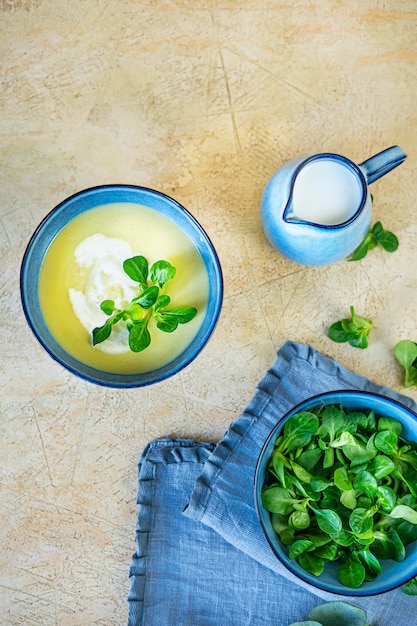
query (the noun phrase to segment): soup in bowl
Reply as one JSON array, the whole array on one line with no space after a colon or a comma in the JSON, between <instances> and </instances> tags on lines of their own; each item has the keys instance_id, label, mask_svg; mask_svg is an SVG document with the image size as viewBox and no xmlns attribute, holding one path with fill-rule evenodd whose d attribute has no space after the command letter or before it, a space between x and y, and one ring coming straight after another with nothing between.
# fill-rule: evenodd
<instances>
[{"instance_id":1,"label":"soup in bowl","mask_svg":"<svg viewBox=\"0 0 417 626\"><path fill-rule=\"evenodd\" d=\"M106 185L83 190L65 200L49 213L36 230L29 242L22 261L20 283L23 309L28 323L37 339L52 357L71 372L93 383L113 387L138 387L158 382L180 371L200 353L213 333L220 313L223 294L223 280L219 259L211 241L202 227L186 209L173 199L160 192L142 187L126 185Z\"/></svg>"}]
</instances>

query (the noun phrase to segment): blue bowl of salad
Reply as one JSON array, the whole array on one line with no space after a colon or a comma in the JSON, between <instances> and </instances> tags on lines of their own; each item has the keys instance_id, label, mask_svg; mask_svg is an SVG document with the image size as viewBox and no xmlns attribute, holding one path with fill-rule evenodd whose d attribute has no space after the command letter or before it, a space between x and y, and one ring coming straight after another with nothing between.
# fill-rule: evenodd
<instances>
[{"instance_id":1,"label":"blue bowl of salad","mask_svg":"<svg viewBox=\"0 0 417 626\"><path fill-rule=\"evenodd\" d=\"M366 391L343 390L324 393L311 397L291 409L273 428L263 447L257 463L255 478L255 504L258 517L265 538L278 561L297 577L323 591L349 596L364 596L380 594L401 586L404 592L415 596L417 582L417 527L417 416L414 411L394 399Z\"/></svg>"}]
</instances>

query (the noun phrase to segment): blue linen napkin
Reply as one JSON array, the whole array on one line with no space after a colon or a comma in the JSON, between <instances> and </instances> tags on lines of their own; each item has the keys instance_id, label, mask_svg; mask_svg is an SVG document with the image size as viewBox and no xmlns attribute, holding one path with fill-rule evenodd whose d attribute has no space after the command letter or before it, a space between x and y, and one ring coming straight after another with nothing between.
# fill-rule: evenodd
<instances>
[{"instance_id":1,"label":"blue linen napkin","mask_svg":"<svg viewBox=\"0 0 417 626\"><path fill-rule=\"evenodd\" d=\"M148 444L139 463L138 513L136 542L138 546L130 567L131 586L129 596L128 626L244 626L287 625L299 617L300 611L309 610L319 603L315 595L287 580L238 550L205 524L196 523L182 514L196 479L203 469L213 447L207 444L186 440L160 439Z\"/></svg>"},{"instance_id":2,"label":"blue linen napkin","mask_svg":"<svg viewBox=\"0 0 417 626\"><path fill-rule=\"evenodd\" d=\"M377 596L351 599L322 592L295 577L276 560L259 527L253 502L253 483L256 461L264 441L274 425L293 405L317 393L340 389L359 389L377 392L396 399L417 411L417 406L411 399L359 376L309 346L288 341L278 351L276 360L258 385L254 397L242 414L234 421L221 441L216 445L185 440L161 439L148 445L139 464L137 550L131 562L128 626L217 626L221 625L244 626L268 625L287 626L290 622L305 619L313 606L327 600L341 599L366 609L371 626L411 626L416 624L417 599L396 590Z\"/></svg>"}]
</instances>

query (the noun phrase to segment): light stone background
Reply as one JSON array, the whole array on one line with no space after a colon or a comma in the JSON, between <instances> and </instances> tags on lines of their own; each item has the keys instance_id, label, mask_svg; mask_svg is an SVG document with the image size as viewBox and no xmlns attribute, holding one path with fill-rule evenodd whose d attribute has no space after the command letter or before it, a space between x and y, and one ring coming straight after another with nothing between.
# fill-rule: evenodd
<instances>
[{"instance_id":1,"label":"light stone background","mask_svg":"<svg viewBox=\"0 0 417 626\"><path fill-rule=\"evenodd\" d=\"M147 441L167 435L217 441L251 398L256 384L274 359L277 350L287 338L308 344L377 382L401 390L402 370L393 357L392 347L402 338L417 340L416 198L417 110L417 8L415 0L286 0L0 0L1 144L0 230L1 366L0 623L10 625L121 625L126 622L129 562L134 549L136 464ZM143 390L107 390L79 380L55 363L39 346L27 326L20 306L19 269L27 241L40 220L60 201L85 187L114 182L149 186L173 196L199 220L216 246L224 271L225 295L221 318L209 344L189 367L172 379ZM320 268L303 268L280 257L264 238L259 215L260 198L267 180L281 164L299 155L328 151L344 154L358 163L395 143L408 153L407 162L374 184L374 218L398 235L401 247L392 255L377 249L359 264L343 262ZM367 351L332 343L325 335L329 324L347 315L350 304L376 324ZM417 400L416 388L405 391Z\"/></svg>"}]
</instances>

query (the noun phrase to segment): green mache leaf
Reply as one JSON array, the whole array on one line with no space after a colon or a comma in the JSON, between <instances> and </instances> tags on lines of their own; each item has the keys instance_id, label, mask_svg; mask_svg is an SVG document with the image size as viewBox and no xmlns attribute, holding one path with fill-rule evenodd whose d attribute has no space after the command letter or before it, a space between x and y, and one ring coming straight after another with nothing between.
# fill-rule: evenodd
<instances>
[{"instance_id":1,"label":"green mache leaf","mask_svg":"<svg viewBox=\"0 0 417 626\"><path fill-rule=\"evenodd\" d=\"M369 463L368 467L368 471L378 480L392 473L395 468L395 464L390 458L384 455L379 454L372 459Z\"/></svg>"},{"instance_id":2,"label":"green mache leaf","mask_svg":"<svg viewBox=\"0 0 417 626\"><path fill-rule=\"evenodd\" d=\"M294 461L290 460L291 468L294 473L295 476L301 481L308 484L311 483L312 478L313 478L311 474L300 465Z\"/></svg>"},{"instance_id":3,"label":"green mache leaf","mask_svg":"<svg viewBox=\"0 0 417 626\"><path fill-rule=\"evenodd\" d=\"M400 538L403 544L406 545L411 542L417 540L417 525L410 523L406 521L402 521L397 527L397 531Z\"/></svg>"},{"instance_id":4,"label":"green mache leaf","mask_svg":"<svg viewBox=\"0 0 417 626\"><path fill-rule=\"evenodd\" d=\"M340 532L342 528L342 521L340 517L334 510L328 509L322 509L314 508L313 510L316 517L317 523L320 529L325 533L332 534Z\"/></svg>"},{"instance_id":5,"label":"green mache leaf","mask_svg":"<svg viewBox=\"0 0 417 626\"><path fill-rule=\"evenodd\" d=\"M313 491L319 492L324 491L328 487L334 483L330 480L322 476L314 476L316 477L312 477L310 484Z\"/></svg>"},{"instance_id":6,"label":"green mache leaf","mask_svg":"<svg viewBox=\"0 0 417 626\"><path fill-rule=\"evenodd\" d=\"M373 409L368 413L367 420L367 424L368 428L372 431L376 429L376 419L375 412Z\"/></svg>"},{"instance_id":7,"label":"green mache leaf","mask_svg":"<svg viewBox=\"0 0 417 626\"><path fill-rule=\"evenodd\" d=\"M155 263L151 266L150 273L150 278L153 283L159 285L161 288L167 283L175 277L176 273L175 267L171 265L168 261L160 260Z\"/></svg>"},{"instance_id":8,"label":"green mache leaf","mask_svg":"<svg viewBox=\"0 0 417 626\"><path fill-rule=\"evenodd\" d=\"M415 496L411 494L406 494L400 498L397 503L397 504L401 504L409 506L414 509L416 509L417 505L417 500Z\"/></svg>"},{"instance_id":9,"label":"green mache leaf","mask_svg":"<svg viewBox=\"0 0 417 626\"><path fill-rule=\"evenodd\" d=\"M169 262L161 260L153 264L150 270L150 275L154 284L148 286L148 279L149 267L147 259L140 255L126 259L123 263L123 269L128 276L139 284L138 289L139 294L131 300L127 306L121 310L116 309L114 301L109 299L101 302L100 307L103 312L111 316L103 326L93 329L92 336L93 345L102 342L110 337L113 325L122 320L126 323L129 334L129 348L134 352L141 352L151 344L151 337L148 327L149 320L153 317L158 328L166 332L173 332L181 324L185 324L195 317L198 310L194 307L179 307L164 311L171 301L170 297L165 294L165 286L176 275L176 269ZM163 288L163 294L159 293L160 288Z\"/></svg>"},{"instance_id":10,"label":"green mache leaf","mask_svg":"<svg viewBox=\"0 0 417 626\"><path fill-rule=\"evenodd\" d=\"M348 557L345 562L338 568L337 575L341 583L346 586L350 588L356 588L360 586L364 582L366 574L365 567L359 562Z\"/></svg>"},{"instance_id":11,"label":"green mache leaf","mask_svg":"<svg viewBox=\"0 0 417 626\"><path fill-rule=\"evenodd\" d=\"M155 303L154 308L155 312L160 310L164 308L170 304L171 300L171 299L168 295L164 294L158 297Z\"/></svg>"},{"instance_id":12,"label":"green mache leaf","mask_svg":"<svg viewBox=\"0 0 417 626\"><path fill-rule=\"evenodd\" d=\"M375 455L366 450L364 455L362 453L362 449L360 448L358 454L354 454L351 460L350 471L357 474L361 471L366 470L369 463L370 458L371 458ZM356 447L354 452L357 452Z\"/></svg>"},{"instance_id":13,"label":"green mache leaf","mask_svg":"<svg viewBox=\"0 0 417 626\"><path fill-rule=\"evenodd\" d=\"M402 562L404 559L406 554L404 545L401 540L399 536L397 531L394 529L390 531L389 536L391 541L392 549L392 558L398 562Z\"/></svg>"},{"instance_id":14,"label":"green mache leaf","mask_svg":"<svg viewBox=\"0 0 417 626\"><path fill-rule=\"evenodd\" d=\"M375 446L374 440L377 433L373 432L371 436L370 436L366 445L366 450L373 454L372 458L376 456L379 451L378 450Z\"/></svg>"},{"instance_id":15,"label":"green mache leaf","mask_svg":"<svg viewBox=\"0 0 417 626\"><path fill-rule=\"evenodd\" d=\"M358 261L362 259L367 255L369 248L369 238L367 234L364 239L354 251L348 259L348 261Z\"/></svg>"},{"instance_id":16,"label":"green mache leaf","mask_svg":"<svg viewBox=\"0 0 417 626\"><path fill-rule=\"evenodd\" d=\"M417 472L411 467L405 467L402 475L402 479L405 483L413 496L417 496Z\"/></svg>"},{"instance_id":17,"label":"green mache leaf","mask_svg":"<svg viewBox=\"0 0 417 626\"><path fill-rule=\"evenodd\" d=\"M349 517L349 525L351 529L356 535L360 535L365 533L372 529L373 525L373 519L371 515L367 515L367 510L362 508L357 508L352 511Z\"/></svg>"},{"instance_id":18,"label":"green mache leaf","mask_svg":"<svg viewBox=\"0 0 417 626\"><path fill-rule=\"evenodd\" d=\"M367 415L363 412L357 411L351 411L347 416L347 422L348 426L353 428L355 432L362 427L363 429L368 427L368 419ZM345 423L346 423L346 418L344 419Z\"/></svg>"},{"instance_id":19,"label":"green mache leaf","mask_svg":"<svg viewBox=\"0 0 417 626\"><path fill-rule=\"evenodd\" d=\"M279 450L275 448L272 455L270 462L270 467L271 471L273 471L283 487L290 488L291 484L289 474L285 469L288 465L288 462L284 456ZM285 467L284 466L285 462Z\"/></svg>"},{"instance_id":20,"label":"green mache leaf","mask_svg":"<svg viewBox=\"0 0 417 626\"><path fill-rule=\"evenodd\" d=\"M112 327L114 322L112 318L109 318L103 326L94 328L92 332L92 341L94 346L106 340L110 336L112 331Z\"/></svg>"},{"instance_id":21,"label":"green mache leaf","mask_svg":"<svg viewBox=\"0 0 417 626\"><path fill-rule=\"evenodd\" d=\"M380 245L384 248L384 250L391 253L397 250L399 245L399 241L396 235L393 233L389 231L385 231L384 236L379 241Z\"/></svg>"},{"instance_id":22,"label":"green mache leaf","mask_svg":"<svg viewBox=\"0 0 417 626\"><path fill-rule=\"evenodd\" d=\"M183 324L187 323L193 319L197 313L197 309L194 307L179 307L177 308L173 308L168 310L164 310L163 315L167 317L172 317L176 319L179 324Z\"/></svg>"},{"instance_id":23,"label":"green mache leaf","mask_svg":"<svg viewBox=\"0 0 417 626\"><path fill-rule=\"evenodd\" d=\"M340 342L349 342L350 345L357 348L364 349L368 346L368 336L373 324L371 320L360 316L355 313L353 306L350 305L351 319L345 318L340 321L333 324L328 330L328 335L333 341Z\"/></svg>"},{"instance_id":24,"label":"green mache leaf","mask_svg":"<svg viewBox=\"0 0 417 626\"><path fill-rule=\"evenodd\" d=\"M295 530L303 530L307 528L310 524L310 518L309 514L305 511L301 511L295 510L290 516L288 520L289 526Z\"/></svg>"},{"instance_id":25,"label":"green mache leaf","mask_svg":"<svg viewBox=\"0 0 417 626\"><path fill-rule=\"evenodd\" d=\"M110 315L114 312L115 308L115 304L113 300L108 299L101 302L100 307L103 312L107 315Z\"/></svg>"},{"instance_id":26,"label":"green mache leaf","mask_svg":"<svg viewBox=\"0 0 417 626\"><path fill-rule=\"evenodd\" d=\"M382 567L378 559L371 551L368 546L365 548L358 551L358 556L362 564L365 568L366 572L366 578L369 580L373 580L377 575L381 573Z\"/></svg>"},{"instance_id":27,"label":"green mache leaf","mask_svg":"<svg viewBox=\"0 0 417 626\"><path fill-rule=\"evenodd\" d=\"M149 309L153 306L156 301L158 297L159 291L158 287L154 285L149 287L133 300L134 303L139 305L145 309Z\"/></svg>"},{"instance_id":28,"label":"green mache leaf","mask_svg":"<svg viewBox=\"0 0 417 626\"><path fill-rule=\"evenodd\" d=\"M356 489L349 489L342 491L342 492L340 496L340 502L347 508L351 510L354 510L357 506L357 494Z\"/></svg>"},{"instance_id":29,"label":"green mache leaf","mask_svg":"<svg viewBox=\"0 0 417 626\"><path fill-rule=\"evenodd\" d=\"M144 314L144 311L142 307L134 302L130 302L132 303L125 309L124 314L124 319L129 321L130 322L136 322L142 319Z\"/></svg>"},{"instance_id":30,"label":"green mache leaf","mask_svg":"<svg viewBox=\"0 0 417 626\"><path fill-rule=\"evenodd\" d=\"M303 452L297 457L297 461L299 465L301 465L305 469L310 472L315 466L319 462L320 458L323 454L323 451L317 447L318 448L309 449Z\"/></svg>"},{"instance_id":31,"label":"green mache leaf","mask_svg":"<svg viewBox=\"0 0 417 626\"><path fill-rule=\"evenodd\" d=\"M283 438L279 446L279 450L285 450L286 452L290 452L295 449L306 445L310 442L311 438L318 428L319 424L319 421L317 416L310 412L300 412L290 417L285 423L283 433Z\"/></svg>"},{"instance_id":32,"label":"green mache leaf","mask_svg":"<svg viewBox=\"0 0 417 626\"><path fill-rule=\"evenodd\" d=\"M341 324L343 329L344 330L351 335L355 336L357 334L358 330L357 326L355 324L352 319L351 319L346 318L341 320Z\"/></svg>"},{"instance_id":33,"label":"green mache leaf","mask_svg":"<svg viewBox=\"0 0 417 626\"><path fill-rule=\"evenodd\" d=\"M129 346L131 351L136 352L140 352L147 348L150 345L151 341L150 333L149 333L147 320L142 320L133 324L128 327L129 333Z\"/></svg>"},{"instance_id":34,"label":"green mache leaf","mask_svg":"<svg viewBox=\"0 0 417 626\"><path fill-rule=\"evenodd\" d=\"M358 493L362 493L369 496L373 496L377 493L378 487L378 483L375 477L369 472L364 469L356 474L353 482L353 486L357 491Z\"/></svg>"},{"instance_id":35,"label":"green mache leaf","mask_svg":"<svg viewBox=\"0 0 417 626\"><path fill-rule=\"evenodd\" d=\"M269 511L275 513L280 513L284 515L289 515L294 509L294 503L299 501L292 497L290 493L285 489L274 484L265 488L262 492L262 505Z\"/></svg>"},{"instance_id":36,"label":"green mache leaf","mask_svg":"<svg viewBox=\"0 0 417 626\"><path fill-rule=\"evenodd\" d=\"M366 335L362 333L359 333L349 340L350 345L357 348L361 349L365 349L367 348L369 344L368 339Z\"/></svg>"},{"instance_id":37,"label":"green mache leaf","mask_svg":"<svg viewBox=\"0 0 417 626\"><path fill-rule=\"evenodd\" d=\"M392 546L392 542L387 532L379 530L374 532L374 541L372 545L373 551L379 559L386 559L393 558L394 551Z\"/></svg>"},{"instance_id":38,"label":"green mache leaf","mask_svg":"<svg viewBox=\"0 0 417 626\"><path fill-rule=\"evenodd\" d=\"M342 466L335 469L333 476L334 484L340 489L344 491L349 490L347 489L352 489L352 482L349 477L348 471L347 471L346 467Z\"/></svg>"},{"instance_id":39,"label":"green mache leaf","mask_svg":"<svg viewBox=\"0 0 417 626\"><path fill-rule=\"evenodd\" d=\"M148 262L145 257L141 256L134 256L134 257L127 259L123 262L123 268L126 274L133 280L141 284L146 284L148 276Z\"/></svg>"},{"instance_id":40,"label":"green mache leaf","mask_svg":"<svg viewBox=\"0 0 417 626\"><path fill-rule=\"evenodd\" d=\"M409 581L402 586L401 588L403 592L407 595L413 596L417 596L417 577L415 577Z\"/></svg>"},{"instance_id":41,"label":"green mache leaf","mask_svg":"<svg viewBox=\"0 0 417 626\"><path fill-rule=\"evenodd\" d=\"M295 541L290 547L289 552L289 559L295 559L304 552L314 546L312 542L306 539L300 539Z\"/></svg>"},{"instance_id":42,"label":"green mache leaf","mask_svg":"<svg viewBox=\"0 0 417 626\"><path fill-rule=\"evenodd\" d=\"M353 337L352 333L345 330L342 325L342 320L334 323L329 327L328 332L328 337L334 341L340 343L348 342Z\"/></svg>"},{"instance_id":43,"label":"green mache leaf","mask_svg":"<svg viewBox=\"0 0 417 626\"><path fill-rule=\"evenodd\" d=\"M402 431L402 423L398 420L394 418L385 416L381 416L378 420L378 424L377 427L378 431L382 431L386 430L395 433L399 437Z\"/></svg>"},{"instance_id":44,"label":"green mache leaf","mask_svg":"<svg viewBox=\"0 0 417 626\"><path fill-rule=\"evenodd\" d=\"M400 340L394 347L394 356L403 367L405 370L405 375L404 386L407 388L413 386L417 386L417 344L410 340Z\"/></svg>"},{"instance_id":45,"label":"green mache leaf","mask_svg":"<svg viewBox=\"0 0 417 626\"><path fill-rule=\"evenodd\" d=\"M382 511L390 513L393 509L396 503L397 497L396 493L393 489L386 485L379 485L377 492L377 502L378 506L382 509Z\"/></svg>"},{"instance_id":46,"label":"green mache leaf","mask_svg":"<svg viewBox=\"0 0 417 626\"><path fill-rule=\"evenodd\" d=\"M369 250L374 249L379 243L387 252L392 252L396 250L399 244L397 236L393 233L384 229L380 221L377 221L368 232L363 240L348 259L348 261L358 261L365 257Z\"/></svg>"},{"instance_id":47,"label":"green mache leaf","mask_svg":"<svg viewBox=\"0 0 417 626\"><path fill-rule=\"evenodd\" d=\"M158 316L156 324L158 329L164 332L169 333L174 332L177 328L179 324L177 319L174 317L169 317L162 313Z\"/></svg>"},{"instance_id":48,"label":"green mache leaf","mask_svg":"<svg viewBox=\"0 0 417 626\"><path fill-rule=\"evenodd\" d=\"M366 613L363 609L352 605L342 601L331 601L314 607L309 614L309 619L315 620L323 626L335 626L336 624L340 626L369 626Z\"/></svg>"},{"instance_id":49,"label":"green mache leaf","mask_svg":"<svg viewBox=\"0 0 417 626\"><path fill-rule=\"evenodd\" d=\"M308 536L309 536L309 540L313 542L313 543L316 549L317 548L326 544L330 542L331 541L331 537L326 533L312 533L311 530Z\"/></svg>"},{"instance_id":50,"label":"green mache leaf","mask_svg":"<svg viewBox=\"0 0 417 626\"><path fill-rule=\"evenodd\" d=\"M378 558L383 559L392 559L401 562L405 557L405 548L397 531L394 528L392 531L386 532L380 530L374 532L375 539L372 545L373 551Z\"/></svg>"},{"instance_id":51,"label":"green mache leaf","mask_svg":"<svg viewBox=\"0 0 417 626\"><path fill-rule=\"evenodd\" d=\"M289 546L294 542L295 532L293 529L288 528L283 530L279 533L279 537L282 544L286 546Z\"/></svg>"},{"instance_id":52,"label":"green mache leaf","mask_svg":"<svg viewBox=\"0 0 417 626\"><path fill-rule=\"evenodd\" d=\"M392 509L390 513L390 517L397 519L402 519L412 524L417 524L417 511L410 507L406 505L400 505L402 504L396 506Z\"/></svg>"},{"instance_id":53,"label":"green mache leaf","mask_svg":"<svg viewBox=\"0 0 417 626\"><path fill-rule=\"evenodd\" d=\"M328 469L334 465L334 452L333 448L329 448L324 451L323 467L324 469Z\"/></svg>"},{"instance_id":54,"label":"green mache leaf","mask_svg":"<svg viewBox=\"0 0 417 626\"><path fill-rule=\"evenodd\" d=\"M374 441L376 448L381 451L388 455L395 455L398 450L398 436L394 432L388 431L379 431L376 435Z\"/></svg>"},{"instance_id":55,"label":"green mache leaf","mask_svg":"<svg viewBox=\"0 0 417 626\"><path fill-rule=\"evenodd\" d=\"M339 430L343 428L345 421L345 415L343 411L334 406L327 406L323 412L321 418L322 426L328 434L331 441L335 438L336 434Z\"/></svg>"},{"instance_id":56,"label":"green mache leaf","mask_svg":"<svg viewBox=\"0 0 417 626\"><path fill-rule=\"evenodd\" d=\"M276 513L272 513L271 516L271 520L272 526L274 530L277 534L281 534L279 533L288 528L288 524L287 517L281 514Z\"/></svg>"},{"instance_id":57,"label":"green mache leaf","mask_svg":"<svg viewBox=\"0 0 417 626\"><path fill-rule=\"evenodd\" d=\"M371 229L371 232L378 242L381 238L383 238L385 231L380 221L377 221L373 226Z\"/></svg>"},{"instance_id":58,"label":"green mache leaf","mask_svg":"<svg viewBox=\"0 0 417 626\"><path fill-rule=\"evenodd\" d=\"M416 470L417 470L417 450L413 449L405 453L403 451L400 455L400 459L405 462L409 464Z\"/></svg>"},{"instance_id":59,"label":"green mache leaf","mask_svg":"<svg viewBox=\"0 0 417 626\"><path fill-rule=\"evenodd\" d=\"M314 555L319 556L327 561L335 561L338 557L339 547L335 542L331 542L314 550Z\"/></svg>"},{"instance_id":60,"label":"green mache leaf","mask_svg":"<svg viewBox=\"0 0 417 626\"><path fill-rule=\"evenodd\" d=\"M310 552L306 551L299 555L298 560L299 565L304 569L314 575L319 576L323 572L324 568L324 559Z\"/></svg>"},{"instance_id":61,"label":"green mache leaf","mask_svg":"<svg viewBox=\"0 0 417 626\"><path fill-rule=\"evenodd\" d=\"M393 233L389 231L384 230L382 226L381 222L376 222L372 229L372 233L375 238L386 251L391 252L397 250L399 243L397 236Z\"/></svg>"},{"instance_id":62,"label":"green mache leaf","mask_svg":"<svg viewBox=\"0 0 417 626\"><path fill-rule=\"evenodd\" d=\"M370 319L362 317L356 314L353 306L350 306L350 310L352 318L352 321L356 328L359 329L365 330L369 332L371 329L373 325L372 321Z\"/></svg>"},{"instance_id":63,"label":"green mache leaf","mask_svg":"<svg viewBox=\"0 0 417 626\"><path fill-rule=\"evenodd\" d=\"M340 532L336 533L331 533L330 535L332 540L336 542L339 545L344 547L348 547L352 545L355 541L355 538L353 534L349 532L344 529L343 528Z\"/></svg>"},{"instance_id":64,"label":"green mache leaf","mask_svg":"<svg viewBox=\"0 0 417 626\"><path fill-rule=\"evenodd\" d=\"M346 446L347 445L355 447L359 447L359 445L356 440L352 433L348 431L343 431L339 436L338 438L334 440L331 444L331 446L335 448L340 447Z\"/></svg>"}]
</instances>

